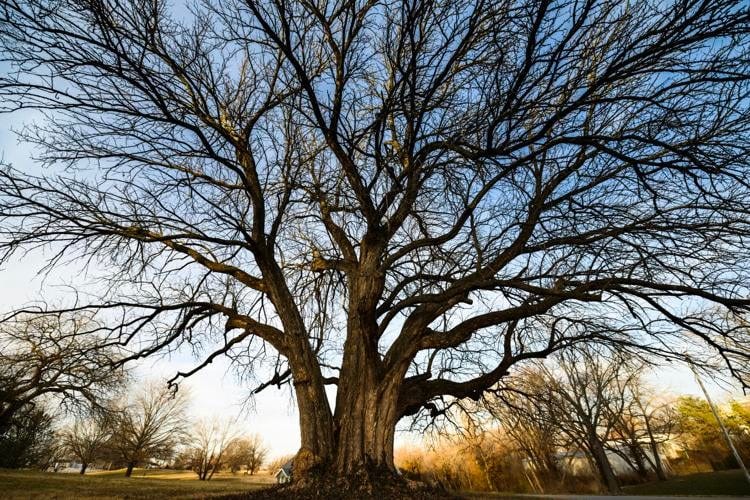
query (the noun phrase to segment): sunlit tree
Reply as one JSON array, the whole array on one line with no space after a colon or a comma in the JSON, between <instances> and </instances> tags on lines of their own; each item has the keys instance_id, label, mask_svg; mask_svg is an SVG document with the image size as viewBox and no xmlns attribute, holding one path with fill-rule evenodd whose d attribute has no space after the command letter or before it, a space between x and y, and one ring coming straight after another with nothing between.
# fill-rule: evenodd
<instances>
[{"instance_id":1,"label":"sunlit tree","mask_svg":"<svg viewBox=\"0 0 750 500\"><path fill-rule=\"evenodd\" d=\"M2 111L38 110L42 118L21 130L21 138L34 145L41 171L21 165L0 169L0 263L31 249L47 248L52 269L72 259L102 279L74 306L95 313L131 351L130 360L179 347L194 348L201 357L194 368L177 374L174 382L194 374L220 356L228 354L257 390L293 382L302 441L294 466L295 488L330 479L337 489L397 484L392 447L396 423L405 416L438 417L453 401L479 397L518 364L581 343L607 342L672 358L689 351L700 364L718 362L746 383L749 340L704 310L747 315L750 223L749 5L744 0L507 0L387 1L249 0L205 1L185 11L160 0L8 0L0 6L0 60L11 68L0 80ZM326 385L336 385L335 405L327 399Z\"/></svg>"}]
</instances>

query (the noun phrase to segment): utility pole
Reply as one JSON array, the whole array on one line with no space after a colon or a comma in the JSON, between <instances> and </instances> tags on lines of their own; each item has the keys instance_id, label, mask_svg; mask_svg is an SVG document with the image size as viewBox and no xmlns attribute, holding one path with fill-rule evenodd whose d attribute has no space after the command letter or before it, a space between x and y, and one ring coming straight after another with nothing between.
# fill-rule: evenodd
<instances>
[{"instance_id":1,"label":"utility pole","mask_svg":"<svg viewBox=\"0 0 750 500\"><path fill-rule=\"evenodd\" d=\"M746 481L750 484L750 474L733 443L727 430L713 402L708 393L698 372L690 359L688 357L687 361L700 387L703 392L711 410L721 429L727 443L741 469L743 470Z\"/></svg>"}]
</instances>

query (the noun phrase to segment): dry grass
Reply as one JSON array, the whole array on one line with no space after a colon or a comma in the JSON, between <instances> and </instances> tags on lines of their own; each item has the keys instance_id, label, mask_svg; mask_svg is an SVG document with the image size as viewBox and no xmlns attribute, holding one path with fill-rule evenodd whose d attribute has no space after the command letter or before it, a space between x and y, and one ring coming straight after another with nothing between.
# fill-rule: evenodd
<instances>
[{"instance_id":1,"label":"dry grass","mask_svg":"<svg viewBox=\"0 0 750 500\"><path fill-rule=\"evenodd\" d=\"M131 478L124 478L124 470L116 471L96 472L82 476L75 474L50 473L30 471L0 470L0 497L4 499L64 500L81 499L157 499L165 498L188 499L208 499L233 494L240 494L270 486L274 482L272 475L260 474L254 476L234 475L227 473L218 474L210 481L199 481L194 473L182 471L154 470L135 470Z\"/></svg>"}]
</instances>

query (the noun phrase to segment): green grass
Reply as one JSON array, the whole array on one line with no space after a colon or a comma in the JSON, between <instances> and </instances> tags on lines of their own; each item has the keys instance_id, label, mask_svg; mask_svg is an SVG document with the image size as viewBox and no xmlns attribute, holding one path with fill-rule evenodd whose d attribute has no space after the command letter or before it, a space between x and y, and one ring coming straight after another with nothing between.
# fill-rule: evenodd
<instances>
[{"instance_id":1,"label":"green grass","mask_svg":"<svg viewBox=\"0 0 750 500\"><path fill-rule=\"evenodd\" d=\"M269 486L273 481L273 477L263 474L249 477L240 475L222 474L209 481L198 481L195 474L183 471L145 470L136 469L131 478L125 478L123 470L92 473L86 475L7 470L0 470L0 498L17 500L24 499L66 500L79 499L158 499L165 498L188 499L205 499L228 494L236 494Z\"/></svg>"},{"instance_id":2,"label":"green grass","mask_svg":"<svg viewBox=\"0 0 750 500\"><path fill-rule=\"evenodd\" d=\"M725 471L693 474L675 477L666 481L654 482L622 488L624 493L634 495L718 495L741 496L750 495L750 486L746 481L741 470Z\"/></svg>"}]
</instances>

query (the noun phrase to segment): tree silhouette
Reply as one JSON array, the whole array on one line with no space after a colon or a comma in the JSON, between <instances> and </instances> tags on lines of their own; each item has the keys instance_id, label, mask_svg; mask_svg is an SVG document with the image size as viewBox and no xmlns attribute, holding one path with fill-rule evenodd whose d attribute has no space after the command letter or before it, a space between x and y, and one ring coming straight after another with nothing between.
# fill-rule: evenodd
<instances>
[{"instance_id":1,"label":"tree silhouette","mask_svg":"<svg viewBox=\"0 0 750 500\"><path fill-rule=\"evenodd\" d=\"M556 0L338 1L228 0L175 11L159 0L9 1L0 6L0 56L12 68L0 81L3 110L34 109L45 118L24 128L20 136L36 146L38 163L49 168L36 175L7 165L0 173L0 223L4 260L29 248L50 247L52 267L73 257L107 280L73 307L99 313L119 342L133 348L131 360L188 344L202 350L201 362L172 381L191 376L220 355L229 355L262 389L292 381L300 416L301 447L294 464L295 480L334 477L339 487L367 482L373 470L392 475L395 424L405 415L439 415L456 400L479 397L519 363L580 343L606 342L671 358L688 351L707 364L718 360L738 378L747 381L748 338L725 318L746 314L750 223L748 72L750 12L742 0ZM336 385L335 411L326 396L325 385Z\"/></svg>"},{"instance_id":2,"label":"tree silhouette","mask_svg":"<svg viewBox=\"0 0 750 500\"><path fill-rule=\"evenodd\" d=\"M46 399L57 401L70 410L88 409L98 411L105 409L106 402L120 390L127 378L126 372L116 367L122 353L101 334L100 327L89 315L76 312L72 313L40 314L40 309L31 313L12 314L0 324L0 436L9 428L15 414L25 407Z\"/></svg>"}]
</instances>

